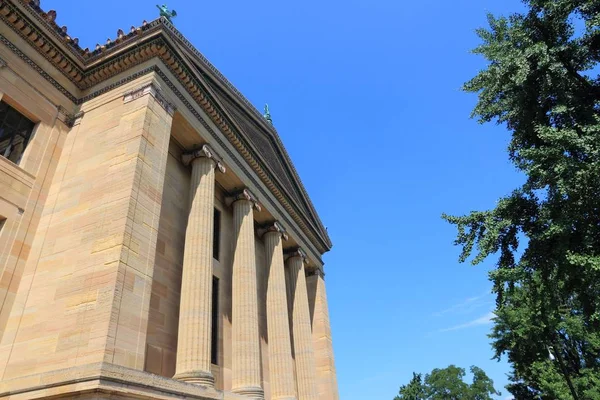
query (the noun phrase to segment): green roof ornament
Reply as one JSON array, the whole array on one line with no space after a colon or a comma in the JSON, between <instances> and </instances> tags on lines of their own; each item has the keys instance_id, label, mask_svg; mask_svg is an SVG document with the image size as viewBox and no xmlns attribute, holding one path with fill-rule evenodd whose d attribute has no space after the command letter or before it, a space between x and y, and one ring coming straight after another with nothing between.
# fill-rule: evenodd
<instances>
[{"instance_id":1,"label":"green roof ornament","mask_svg":"<svg viewBox=\"0 0 600 400\"><path fill-rule=\"evenodd\" d=\"M263 116L269 123L273 124L273 123L269 109L269 105L267 104L266 103L264 109L264 114Z\"/></svg>"},{"instance_id":2,"label":"green roof ornament","mask_svg":"<svg viewBox=\"0 0 600 400\"><path fill-rule=\"evenodd\" d=\"M164 4L161 6L157 5L156 7L159 9L161 17L165 17L169 22L172 22L172 18L176 17L177 15L176 11L175 10L169 11L169 10L166 4Z\"/></svg>"}]
</instances>

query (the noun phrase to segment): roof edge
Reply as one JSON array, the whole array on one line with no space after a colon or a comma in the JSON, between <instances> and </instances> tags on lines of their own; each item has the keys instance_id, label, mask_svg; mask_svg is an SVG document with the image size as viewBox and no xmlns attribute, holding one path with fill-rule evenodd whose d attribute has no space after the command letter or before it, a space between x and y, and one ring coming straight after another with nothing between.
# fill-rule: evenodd
<instances>
[{"instance_id":1,"label":"roof edge","mask_svg":"<svg viewBox=\"0 0 600 400\"><path fill-rule=\"evenodd\" d=\"M109 39L106 44L93 51L79 47L78 40L68 35L66 27L59 27L56 23L56 12L52 10L45 12L39 7L39 0L0 0L0 17L9 23L15 12L31 14L34 18L27 18L27 15L19 15L26 18L32 27L44 28L47 32L37 31L36 36L45 35L46 43L36 43L39 47L53 44L57 47L49 54L41 54L48 60L81 90L94 86L108 77L102 76L93 76L88 80L83 78L106 61L116 57L141 39L150 37L159 32L164 33L193 55L195 60L218 86L246 112L247 116L268 135L272 137L297 190L307 209L311 215L304 217L309 225L313 225L312 230L320 240L323 254L333 248L328 234L276 129L271 125L267 124L263 117L253 104L203 55L164 17L148 22L144 21L141 27L132 27L129 33L125 35L122 30L118 30L118 37L113 41ZM4 6L11 4L17 9L11 10ZM298 212L304 214L301 207L295 206ZM77 97L72 95L71 100ZM316 227L311 221L316 222Z\"/></svg>"}]
</instances>

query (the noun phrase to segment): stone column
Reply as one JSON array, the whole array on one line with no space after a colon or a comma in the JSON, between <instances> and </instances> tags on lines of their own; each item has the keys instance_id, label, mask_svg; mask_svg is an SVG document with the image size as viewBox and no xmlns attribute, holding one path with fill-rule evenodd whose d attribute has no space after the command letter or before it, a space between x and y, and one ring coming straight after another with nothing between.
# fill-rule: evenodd
<instances>
[{"instance_id":1,"label":"stone column","mask_svg":"<svg viewBox=\"0 0 600 400\"><path fill-rule=\"evenodd\" d=\"M191 383L214 387L214 378L211 372L211 359L212 269L215 183L215 166L223 173L225 169L220 160L208 145L204 145L201 149L181 156L185 165L192 165L190 196L190 209L185 241L181 294L175 379Z\"/></svg>"},{"instance_id":2,"label":"stone column","mask_svg":"<svg viewBox=\"0 0 600 400\"><path fill-rule=\"evenodd\" d=\"M264 235L267 269L268 267L267 305L267 316L271 396L272 400L296 400L295 392L289 321L287 302L286 280L285 275L282 238L287 240L287 235L279 223L275 223L269 227Z\"/></svg>"},{"instance_id":3,"label":"stone column","mask_svg":"<svg viewBox=\"0 0 600 400\"><path fill-rule=\"evenodd\" d=\"M312 312L312 316L313 338L318 386L318 391L319 399L326 400L339 400L339 397L333 349L327 297L325 283L325 275L322 270L318 268L307 276L307 282L310 308Z\"/></svg>"},{"instance_id":4,"label":"stone column","mask_svg":"<svg viewBox=\"0 0 600 400\"><path fill-rule=\"evenodd\" d=\"M257 278L255 248L255 237L253 211L255 207L260 210L257 200L251 193L246 189L229 200L233 202L234 236L234 255L232 285L232 391L254 399L264 399L264 392L261 386L261 373L258 310Z\"/></svg>"},{"instance_id":5,"label":"stone column","mask_svg":"<svg viewBox=\"0 0 600 400\"><path fill-rule=\"evenodd\" d=\"M309 305L304 263L306 257L301 249L296 252L291 254L287 261L288 265L292 312L292 323L293 345L296 367L296 372L298 396L298 400L318 400L317 389L316 369L313 345Z\"/></svg>"}]
</instances>

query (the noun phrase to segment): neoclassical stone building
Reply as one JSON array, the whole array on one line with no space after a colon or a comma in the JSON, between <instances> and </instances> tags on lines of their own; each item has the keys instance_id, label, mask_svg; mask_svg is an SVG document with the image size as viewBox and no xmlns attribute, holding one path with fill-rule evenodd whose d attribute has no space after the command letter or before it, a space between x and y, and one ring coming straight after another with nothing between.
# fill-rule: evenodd
<instances>
[{"instance_id":1,"label":"neoclassical stone building","mask_svg":"<svg viewBox=\"0 0 600 400\"><path fill-rule=\"evenodd\" d=\"M338 399L322 258L332 244L273 126L164 17L124 31L92 50L80 48L75 33L57 23L57 13L35 0L0 0L0 398L21 399Z\"/></svg>"}]
</instances>

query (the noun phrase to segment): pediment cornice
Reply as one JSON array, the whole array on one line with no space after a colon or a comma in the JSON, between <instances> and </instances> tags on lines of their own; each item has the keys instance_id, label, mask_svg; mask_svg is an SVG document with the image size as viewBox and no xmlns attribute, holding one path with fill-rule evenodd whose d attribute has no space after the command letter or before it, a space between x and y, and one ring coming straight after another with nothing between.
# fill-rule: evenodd
<instances>
[{"instance_id":1,"label":"pediment cornice","mask_svg":"<svg viewBox=\"0 0 600 400\"><path fill-rule=\"evenodd\" d=\"M56 24L56 12L43 12L36 1L16 0L0 0L0 18L24 39L81 91L89 89L144 62L155 58L161 61L233 145L321 253L328 251L332 244L286 151L277 132L272 125L266 123L256 108L166 19L161 18L130 29L129 33L119 32L118 37L91 51L79 47L78 41L67 34L67 29ZM80 104L95 94L84 96L77 93L71 93L38 67L37 71L75 103ZM0 35L0 40L7 44L7 39ZM260 145L261 140L269 145Z\"/></svg>"}]
</instances>

